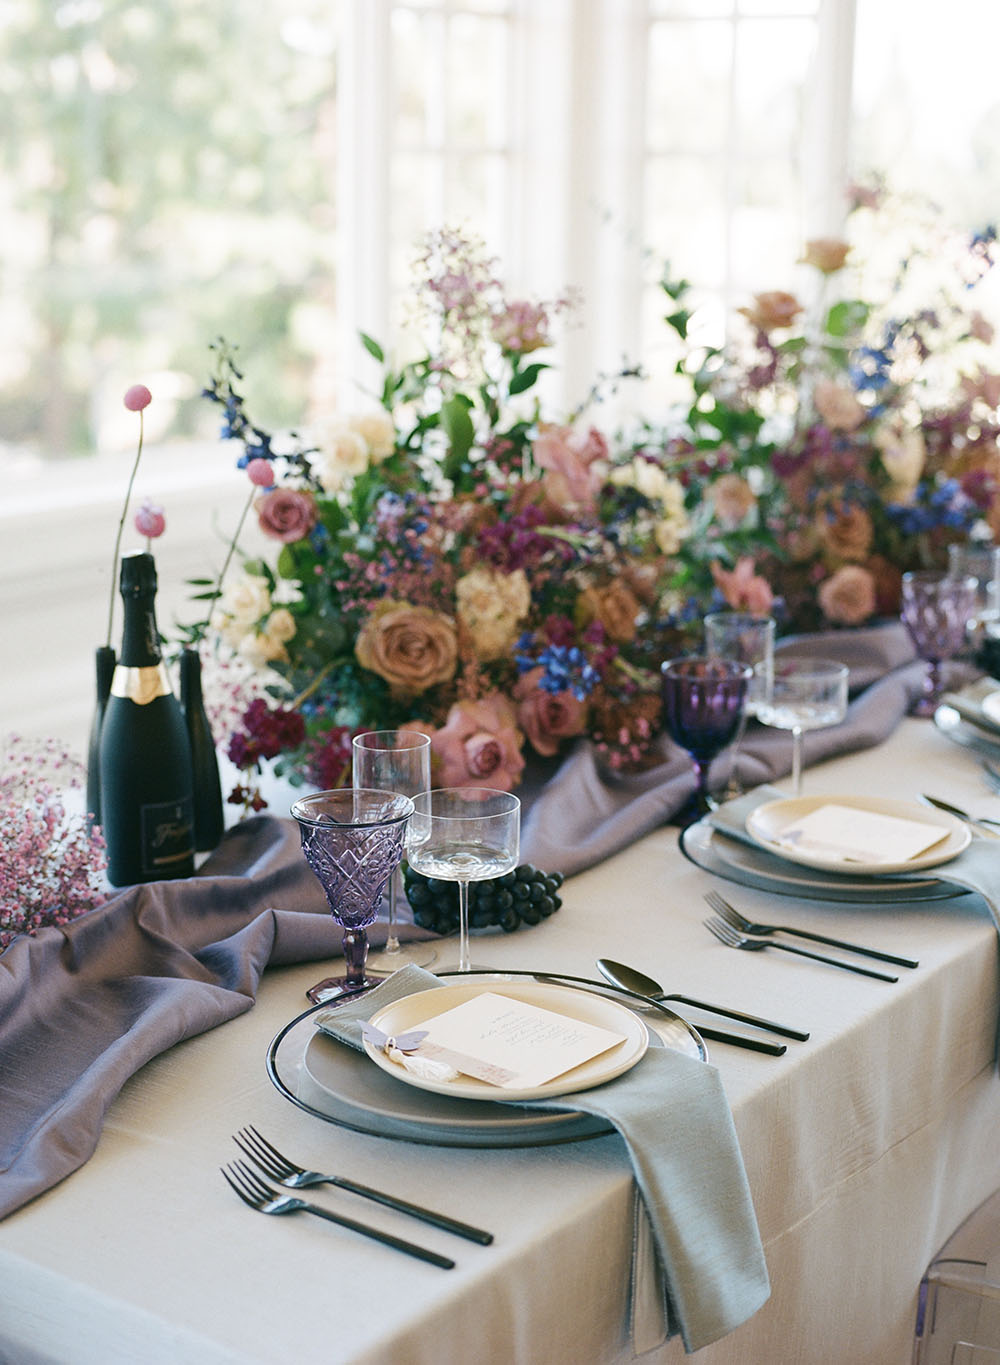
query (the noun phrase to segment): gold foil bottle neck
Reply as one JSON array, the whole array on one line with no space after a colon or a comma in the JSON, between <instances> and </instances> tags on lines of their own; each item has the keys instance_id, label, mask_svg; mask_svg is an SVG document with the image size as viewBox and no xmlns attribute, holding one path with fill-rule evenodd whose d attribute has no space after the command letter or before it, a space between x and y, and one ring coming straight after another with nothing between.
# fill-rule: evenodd
<instances>
[{"instance_id":1,"label":"gold foil bottle neck","mask_svg":"<svg viewBox=\"0 0 1000 1365\"><path fill-rule=\"evenodd\" d=\"M157 664L139 667L117 666L114 675L111 690L112 696L128 699L138 705L145 705L162 696L171 695L172 691L165 664L161 662Z\"/></svg>"}]
</instances>

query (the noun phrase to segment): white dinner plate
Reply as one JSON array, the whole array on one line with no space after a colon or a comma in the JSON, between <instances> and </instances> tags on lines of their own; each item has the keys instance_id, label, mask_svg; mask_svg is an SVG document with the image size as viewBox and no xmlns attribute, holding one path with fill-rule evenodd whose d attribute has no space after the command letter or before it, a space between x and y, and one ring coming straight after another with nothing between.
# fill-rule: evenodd
<instances>
[{"instance_id":1,"label":"white dinner plate","mask_svg":"<svg viewBox=\"0 0 1000 1365\"><path fill-rule=\"evenodd\" d=\"M388 1074L406 1084L438 1094L465 1099L510 1102L551 1098L593 1088L625 1073L642 1058L650 1042L646 1026L638 1016L619 1002L569 987L542 982L495 982L472 981L416 992L386 1006L372 1017L371 1023L384 1033L395 1036L420 1027L424 1022L488 991L621 1034L623 1040L598 1056L541 1085L518 1089L502 1088L463 1074L452 1080L437 1080L418 1076L387 1056L385 1052L366 1039L363 1046L371 1059Z\"/></svg>"},{"instance_id":2,"label":"white dinner plate","mask_svg":"<svg viewBox=\"0 0 1000 1365\"><path fill-rule=\"evenodd\" d=\"M942 865L957 857L971 842L971 831L966 824L942 811L913 802L851 795L827 795L782 799L761 805L749 813L746 822L747 833L765 850L785 860L824 871L870 872L875 875L917 871ZM792 824L813 811L831 803L861 812L870 812L941 827L947 836L922 853L904 861L891 863L853 859L848 862L842 857L810 849L797 848L781 842L781 834Z\"/></svg>"}]
</instances>

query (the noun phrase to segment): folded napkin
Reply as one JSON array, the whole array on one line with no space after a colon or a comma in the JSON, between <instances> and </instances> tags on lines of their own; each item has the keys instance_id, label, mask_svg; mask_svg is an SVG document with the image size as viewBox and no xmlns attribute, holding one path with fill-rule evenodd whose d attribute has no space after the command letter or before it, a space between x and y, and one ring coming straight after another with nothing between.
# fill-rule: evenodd
<instances>
[{"instance_id":1,"label":"folded napkin","mask_svg":"<svg viewBox=\"0 0 1000 1365\"><path fill-rule=\"evenodd\" d=\"M680 1332L687 1352L695 1351L735 1329L761 1307L770 1294L767 1270L733 1120L716 1068L668 1048L651 1048L635 1068L602 1086L563 1097L519 1103L518 1107L597 1114L613 1125L625 1142L657 1252L652 1264L637 1255L633 1268L633 1343L637 1353L653 1349L667 1336ZM367 995L321 1012L315 1019L325 1032L361 1050L361 1025L383 1006L415 991L441 986L439 978L409 964ZM659 1269L659 1284L652 1295L658 1310L655 1327L637 1309L651 1300L651 1287L640 1280Z\"/></svg>"},{"instance_id":2,"label":"folded napkin","mask_svg":"<svg viewBox=\"0 0 1000 1365\"><path fill-rule=\"evenodd\" d=\"M265 966L331 958L340 952L341 931L332 921L321 888L302 857L298 830L293 822L259 817L233 828L195 878L132 887L66 926L16 938L0 958L0 1219L82 1166L95 1150L107 1107L129 1077L152 1057L251 1008Z\"/></svg>"},{"instance_id":3,"label":"folded napkin","mask_svg":"<svg viewBox=\"0 0 1000 1365\"><path fill-rule=\"evenodd\" d=\"M571 874L600 862L673 818L696 789L690 759L680 749L664 740L664 763L637 775L613 776L599 765L593 746L582 741L536 795L529 794L522 822L522 857L542 867ZM872 747L891 734L921 693L926 665L914 659L913 650L901 625L897 623L865 630L830 632L783 640L777 652L799 656L839 658L849 665L853 698L843 723L803 735L803 762L808 765L832 756ZM776 779L791 771L792 743L790 734L750 722L738 752L738 776L747 788Z\"/></svg>"}]
</instances>

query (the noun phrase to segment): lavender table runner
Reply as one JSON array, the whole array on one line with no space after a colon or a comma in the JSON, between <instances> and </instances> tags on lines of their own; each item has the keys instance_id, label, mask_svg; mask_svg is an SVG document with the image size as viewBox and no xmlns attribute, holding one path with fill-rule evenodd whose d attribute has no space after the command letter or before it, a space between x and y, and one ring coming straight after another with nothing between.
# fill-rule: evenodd
<instances>
[{"instance_id":1,"label":"lavender table runner","mask_svg":"<svg viewBox=\"0 0 1000 1365\"><path fill-rule=\"evenodd\" d=\"M95 1149L106 1110L127 1079L152 1057L249 1009L265 966L328 958L339 952L339 932L329 915L320 888L301 857L297 828L290 822L257 817L232 830L196 878L131 888L62 929L50 928L15 940L0 958L0 1218L7 1215L81 1166Z\"/></svg>"}]
</instances>

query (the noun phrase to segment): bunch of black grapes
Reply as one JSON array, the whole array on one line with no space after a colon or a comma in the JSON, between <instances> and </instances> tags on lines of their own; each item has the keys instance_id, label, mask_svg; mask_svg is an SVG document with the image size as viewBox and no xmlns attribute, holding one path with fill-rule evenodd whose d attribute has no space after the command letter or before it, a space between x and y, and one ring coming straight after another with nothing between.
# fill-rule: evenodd
<instances>
[{"instance_id":1,"label":"bunch of black grapes","mask_svg":"<svg viewBox=\"0 0 1000 1365\"><path fill-rule=\"evenodd\" d=\"M561 902L558 892L564 879L562 873L544 873L530 864L523 864L502 877L469 883L469 929L497 927L510 934L523 925L536 925L560 908ZM458 931L459 907L458 887L454 881L426 877L407 866L404 870L404 888L417 925L442 935L452 934Z\"/></svg>"}]
</instances>

